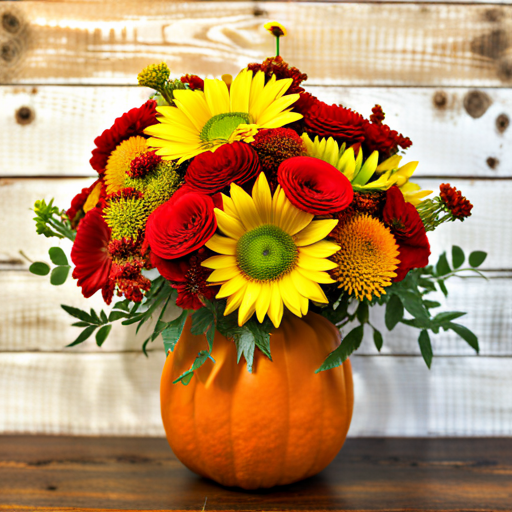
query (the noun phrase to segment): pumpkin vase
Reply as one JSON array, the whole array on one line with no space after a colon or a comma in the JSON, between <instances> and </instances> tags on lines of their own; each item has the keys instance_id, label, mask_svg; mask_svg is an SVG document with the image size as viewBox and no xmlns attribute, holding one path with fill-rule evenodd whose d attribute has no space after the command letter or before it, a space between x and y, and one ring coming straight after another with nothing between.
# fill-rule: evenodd
<instances>
[{"instance_id":1,"label":"pumpkin vase","mask_svg":"<svg viewBox=\"0 0 512 512\"><path fill-rule=\"evenodd\" d=\"M191 366L198 352L207 349L206 337L190 334L190 316L174 351L167 357L161 380L161 411L168 442L179 460L192 471L226 486L253 489L289 484L317 474L331 462L343 445L350 425L353 408L353 384L350 361L346 360L342 366L318 373L314 372L340 343L340 332L331 322L314 312L302 318L286 314L280 327L272 333L270 342L272 361L257 349L254 358L253 372L249 373L245 364L237 364L236 344L216 332L212 354L215 363L209 360L195 372L194 377L187 386L172 382Z\"/></svg>"}]
</instances>

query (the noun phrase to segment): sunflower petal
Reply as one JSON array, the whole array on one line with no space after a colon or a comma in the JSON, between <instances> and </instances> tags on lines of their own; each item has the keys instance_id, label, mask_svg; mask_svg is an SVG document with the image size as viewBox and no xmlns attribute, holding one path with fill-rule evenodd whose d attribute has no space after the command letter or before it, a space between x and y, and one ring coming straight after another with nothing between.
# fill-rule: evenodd
<instances>
[{"instance_id":1,"label":"sunflower petal","mask_svg":"<svg viewBox=\"0 0 512 512\"><path fill-rule=\"evenodd\" d=\"M235 293L248 283L247 279L245 279L241 274L236 276L227 282L222 285L216 297L220 299L228 297Z\"/></svg>"},{"instance_id":2,"label":"sunflower petal","mask_svg":"<svg viewBox=\"0 0 512 512\"><path fill-rule=\"evenodd\" d=\"M230 237L235 239L239 239L246 231L244 227L240 221L221 210L217 208L214 209L219 229L226 235Z\"/></svg>"},{"instance_id":3,"label":"sunflower petal","mask_svg":"<svg viewBox=\"0 0 512 512\"><path fill-rule=\"evenodd\" d=\"M323 284L331 284L337 282L333 279L332 279L328 273L323 271L309 270L299 267L295 269L305 277L315 282Z\"/></svg>"},{"instance_id":4,"label":"sunflower petal","mask_svg":"<svg viewBox=\"0 0 512 512\"><path fill-rule=\"evenodd\" d=\"M231 238L224 237L217 234L215 234L204 244L211 250L220 254L227 255L235 255L236 251L237 241Z\"/></svg>"},{"instance_id":5,"label":"sunflower petal","mask_svg":"<svg viewBox=\"0 0 512 512\"><path fill-rule=\"evenodd\" d=\"M268 182L264 173L262 172L258 177L254 185L252 192L252 196L261 221L261 222L265 224L273 222L272 209L272 194Z\"/></svg>"},{"instance_id":6,"label":"sunflower petal","mask_svg":"<svg viewBox=\"0 0 512 512\"><path fill-rule=\"evenodd\" d=\"M270 302L268 310L268 315L274 326L278 328L281 322L283 314L283 302L280 294L279 287L277 283L273 282L270 286L271 286L271 295Z\"/></svg>"},{"instance_id":7,"label":"sunflower petal","mask_svg":"<svg viewBox=\"0 0 512 512\"><path fill-rule=\"evenodd\" d=\"M261 284L255 281L248 281L242 301L239 307L239 314L238 321L240 327L245 324L253 314L255 312L256 302L261 292Z\"/></svg>"},{"instance_id":8,"label":"sunflower petal","mask_svg":"<svg viewBox=\"0 0 512 512\"><path fill-rule=\"evenodd\" d=\"M202 266L211 269L216 269L232 267L237 265L235 256L229 255L222 255L220 256L213 256L207 259L201 263Z\"/></svg>"},{"instance_id":9,"label":"sunflower petal","mask_svg":"<svg viewBox=\"0 0 512 512\"><path fill-rule=\"evenodd\" d=\"M228 89L226 84L224 81L216 79L205 79L204 84L204 91L206 102L211 113L212 117L224 113L230 112L230 101Z\"/></svg>"},{"instance_id":10,"label":"sunflower petal","mask_svg":"<svg viewBox=\"0 0 512 512\"><path fill-rule=\"evenodd\" d=\"M328 219L322 220L312 221L308 226L295 235L296 246L300 247L310 245L324 239L334 228L338 223L338 219Z\"/></svg>"},{"instance_id":11,"label":"sunflower petal","mask_svg":"<svg viewBox=\"0 0 512 512\"><path fill-rule=\"evenodd\" d=\"M238 216L246 231L254 229L260 226L262 223L252 197L248 194L239 186L233 183L230 188L231 198L238 214Z\"/></svg>"},{"instance_id":12,"label":"sunflower petal","mask_svg":"<svg viewBox=\"0 0 512 512\"><path fill-rule=\"evenodd\" d=\"M237 309L240 305L243 299L246 287L245 284L242 288L232 295L227 298L226 309L225 307L224 316L228 315Z\"/></svg>"},{"instance_id":13,"label":"sunflower petal","mask_svg":"<svg viewBox=\"0 0 512 512\"><path fill-rule=\"evenodd\" d=\"M229 266L231 267L222 268L214 270L207 279L207 282L212 283L221 283L226 282L240 274L241 272L237 266Z\"/></svg>"},{"instance_id":14,"label":"sunflower petal","mask_svg":"<svg viewBox=\"0 0 512 512\"><path fill-rule=\"evenodd\" d=\"M331 270L337 267L337 263L327 259L316 258L303 253L299 252L299 256L297 262L298 266L307 270L326 271Z\"/></svg>"},{"instance_id":15,"label":"sunflower petal","mask_svg":"<svg viewBox=\"0 0 512 512\"><path fill-rule=\"evenodd\" d=\"M333 242L327 240L323 240L307 246L305 246L300 248L300 252L313 257L322 258L330 257L331 256L340 250L340 246Z\"/></svg>"},{"instance_id":16,"label":"sunflower petal","mask_svg":"<svg viewBox=\"0 0 512 512\"><path fill-rule=\"evenodd\" d=\"M278 282L280 294L285 306L294 314L299 317L303 316L300 309L300 295L293 282L289 273L281 279Z\"/></svg>"},{"instance_id":17,"label":"sunflower petal","mask_svg":"<svg viewBox=\"0 0 512 512\"><path fill-rule=\"evenodd\" d=\"M262 323L269 308L271 299L271 283L265 282L261 283L261 287L260 292L257 298L255 308L256 306L256 313L258 321Z\"/></svg>"},{"instance_id":18,"label":"sunflower petal","mask_svg":"<svg viewBox=\"0 0 512 512\"><path fill-rule=\"evenodd\" d=\"M319 284L307 278L300 273L296 269L290 275L293 282L296 288L302 296L313 301L323 303L328 303L326 296Z\"/></svg>"}]
</instances>

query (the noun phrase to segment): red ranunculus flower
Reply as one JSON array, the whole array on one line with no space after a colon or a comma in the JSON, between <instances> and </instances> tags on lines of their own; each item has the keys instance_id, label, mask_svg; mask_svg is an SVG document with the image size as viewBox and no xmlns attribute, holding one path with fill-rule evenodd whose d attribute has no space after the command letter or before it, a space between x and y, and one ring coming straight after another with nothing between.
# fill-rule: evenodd
<instances>
[{"instance_id":1,"label":"red ranunculus flower","mask_svg":"<svg viewBox=\"0 0 512 512\"><path fill-rule=\"evenodd\" d=\"M134 108L116 119L112 127L106 130L94 140L96 147L92 152L92 157L90 161L91 166L101 175L103 174L109 157L113 150L123 141L133 136L139 135L146 137L142 131L149 126L157 123L156 116L156 101L152 100L148 100L145 104L138 108Z\"/></svg>"},{"instance_id":2,"label":"red ranunculus flower","mask_svg":"<svg viewBox=\"0 0 512 512\"><path fill-rule=\"evenodd\" d=\"M194 158L187 169L185 180L186 185L191 189L204 194L213 194L222 190L233 182L239 185L243 185L257 176L260 171L260 165L257 153L250 145L242 142L221 145L215 152L204 152Z\"/></svg>"},{"instance_id":3,"label":"red ranunculus flower","mask_svg":"<svg viewBox=\"0 0 512 512\"><path fill-rule=\"evenodd\" d=\"M175 259L186 255L202 247L213 235L217 227L214 211L214 200L209 196L192 191L174 194L171 199L156 209L149 217L146 227L146 238L152 250L157 256L167 259Z\"/></svg>"},{"instance_id":4,"label":"red ranunculus flower","mask_svg":"<svg viewBox=\"0 0 512 512\"><path fill-rule=\"evenodd\" d=\"M430 247L424 226L416 209L411 203L406 203L402 193L398 187L394 186L387 191L386 197L386 201L383 212L383 218L385 222L391 230L399 246L399 257L400 263L396 271L397 275L394 281L399 281L403 280L409 271L414 268L421 268L427 266L430 253Z\"/></svg>"},{"instance_id":5,"label":"red ranunculus flower","mask_svg":"<svg viewBox=\"0 0 512 512\"><path fill-rule=\"evenodd\" d=\"M78 284L82 289L83 296L88 298L101 289L114 291L109 279L112 261L108 248L110 240L110 230L104 220L100 209L94 208L88 212L80 223L71 253L71 258L75 266L72 277L78 280ZM105 302L110 302L104 294Z\"/></svg>"},{"instance_id":6,"label":"red ranunculus flower","mask_svg":"<svg viewBox=\"0 0 512 512\"><path fill-rule=\"evenodd\" d=\"M288 159L281 164L278 170L278 182L284 190L288 199L299 209L317 215L331 214L342 211L350 204L353 198L353 189L348 179L332 165L319 159L301 156Z\"/></svg>"},{"instance_id":7,"label":"red ranunculus flower","mask_svg":"<svg viewBox=\"0 0 512 512\"><path fill-rule=\"evenodd\" d=\"M351 144L364 140L364 127L365 119L358 113L338 105L328 105L318 100L310 105L304 115L304 126L309 135L317 135L321 137L333 137L337 142Z\"/></svg>"},{"instance_id":8,"label":"red ranunculus flower","mask_svg":"<svg viewBox=\"0 0 512 512\"><path fill-rule=\"evenodd\" d=\"M153 266L157 268L161 275L170 282L173 287L178 290L178 296L176 304L184 309L192 309L196 310L204 306L203 299L213 300L218 290L218 286L211 286L205 281L212 271L211 270L201 266L201 263L212 254L204 248L198 249L198 251L179 259L172 260L168 260L158 257L155 253L151 252L151 262Z\"/></svg>"}]
</instances>

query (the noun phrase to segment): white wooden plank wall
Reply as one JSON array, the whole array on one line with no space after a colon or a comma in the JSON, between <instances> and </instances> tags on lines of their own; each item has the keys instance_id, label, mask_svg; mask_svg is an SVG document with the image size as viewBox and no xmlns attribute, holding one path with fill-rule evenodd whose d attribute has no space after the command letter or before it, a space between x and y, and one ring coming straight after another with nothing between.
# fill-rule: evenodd
<instances>
[{"instance_id":1,"label":"white wooden plank wall","mask_svg":"<svg viewBox=\"0 0 512 512\"><path fill-rule=\"evenodd\" d=\"M272 54L272 41L261 27L268 18L282 21L291 33L282 43L284 57L310 75L308 90L329 102L342 103L367 115L376 102L383 106L389 125L414 139L405 159L420 160L417 181L426 188L448 181L464 191L474 204L474 215L467 222L445 226L430 236L434 258L455 243L468 250L487 249L488 282L477 278L453 279L444 309L469 311L461 321L480 336L481 356L452 334L442 333L433 338L435 357L431 371L427 370L417 348L417 332L403 326L386 335L382 354L377 354L369 333L353 362L356 396L354 419L350 436L512 435L512 200L512 22L511 2L355 2L246 2L112 1L77 0L50 2L0 2L0 14L0 328L0 432L144 435L163 435L159 414L158 384L164 357L160 341L154 343L148 360L138 351L145 332L135 336L133 329L118 327L101 350L91 341L70 349L62 348L78 334L58 304L101 307L101 298L85 301L71 281L60 288L51 287L46 279L30 275L18 251L22 249L33 259L47 259L47 249L56 242L35 236L29 208L36 199L55 197L58 205L66 206L75 192L93 180L88 161L95 137L125 111L145 100L148 91L133 86L139 69L150 63L166 59L176 77L186 72L219 76ZM383 326L383 311L376 309L371 312L373 323Z\"/></svg>"}]
</instances>

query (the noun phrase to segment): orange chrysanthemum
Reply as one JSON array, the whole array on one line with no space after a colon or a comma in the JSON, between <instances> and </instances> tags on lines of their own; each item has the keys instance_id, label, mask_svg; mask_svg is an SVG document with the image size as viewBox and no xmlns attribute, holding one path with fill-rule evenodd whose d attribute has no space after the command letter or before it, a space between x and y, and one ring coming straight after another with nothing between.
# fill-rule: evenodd
<instances>
[{"instance_id":1,"label":"orange chrysanthemum","mask_svg":"<svg viewBox=\"0 0 512 512\"><path fill-rule=\"evenodd\" d=\"M342 247L331 259L339 265L330 273L339 283L339 287L360 300L366 299L371 300L373 296L380 297L385 291L384 289L392 284L392 280L396 275L395 271L399 263L398 257L399 253L396 241L389 229L377 219L367 215L358 215L344 224L342 228L335 233L335 240Z\"/></svg>"}]
</instances>

